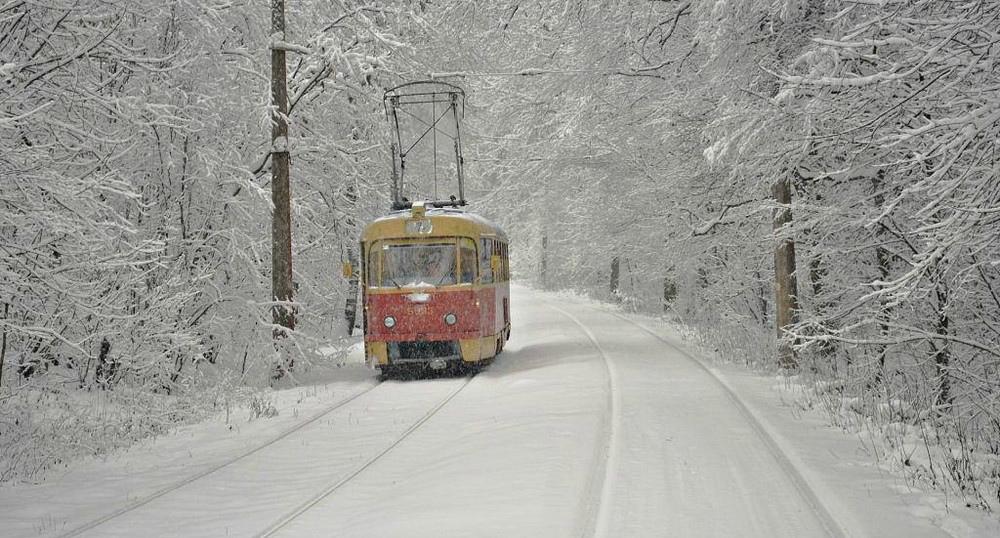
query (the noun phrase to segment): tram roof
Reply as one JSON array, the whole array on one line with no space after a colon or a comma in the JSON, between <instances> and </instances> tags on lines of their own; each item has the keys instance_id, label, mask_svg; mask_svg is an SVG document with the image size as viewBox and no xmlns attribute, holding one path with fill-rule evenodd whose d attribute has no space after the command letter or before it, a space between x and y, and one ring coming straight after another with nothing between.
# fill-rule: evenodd
<instances>
[{"instance_id":1,"label":"tram roof","mask_svg":"<svg viewBox=\"0 0 1000 538\"><path fill-rule=\"evenodd\" d=\"M507 240L507 236L500 227L489 220L477 214L454 208L442 208L430 207L425 210L423 219L431 220L433 226L431 233L418 233L408 232L406 228L406 222L422 219L414 217L412 209L394 211L369 223L364 229L362 235L362 241L369 241L382 238L407 238L453 236L469 235L474 231L479 235L494 235L503 240Z\"/></svg>"}]
</instances>

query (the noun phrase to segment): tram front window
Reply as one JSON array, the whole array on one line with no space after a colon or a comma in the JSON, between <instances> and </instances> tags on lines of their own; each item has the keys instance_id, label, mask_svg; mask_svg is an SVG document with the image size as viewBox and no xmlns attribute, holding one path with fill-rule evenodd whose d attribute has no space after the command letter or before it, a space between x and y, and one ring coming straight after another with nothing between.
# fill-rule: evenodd
<instances>
[{"instance_id":1,"label":"tram front window","mask_svg":"<svg viewBox=\"0 0 1000 538\"><path fill-rule=\"evenodd\" d=\"M426 287L452 285L456 283L456 245L452 243L438 243L434 244L383 244L381 249L382 255L382 271L381 286L386 287Z\"/></svg>"}]
</instances>

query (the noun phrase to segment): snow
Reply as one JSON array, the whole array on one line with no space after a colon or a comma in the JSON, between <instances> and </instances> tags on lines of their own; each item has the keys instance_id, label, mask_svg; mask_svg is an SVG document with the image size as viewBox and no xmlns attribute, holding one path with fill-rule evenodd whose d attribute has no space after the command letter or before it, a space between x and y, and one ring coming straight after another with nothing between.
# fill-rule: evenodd
<instances>
[{"instance_id":1,"label":"snow","mask_svg":"<svg viewBox=\"0 0 1000 538\"><path fill-rule=\"evenodd\" d=\"M307 47L288 42L280 39L274 39L273 35L270 46L271 50L282 50L288 52L296 52L307 56L313 52Z\"/></svg>"},{"instance_id":2,"label":"snow","mask_svg":"<svg viewBox=\"0 0 1000 538\"><path fill-rule=\"evenodd\" d=\"M360 345L342 368L332 368L312 385L267 394L278 415L250 421L248 409L239 409L99 461L78 463L47 482L0 488L0 528L5 536L54 536L81 530L83 536L254 536L443 536L1000 536L1000 525L993 517L958 506L940 494L922 491L874 465L858 439L828 426L822 415L796 407L787 381L708 361L659 320L621 315L611 307L566 295L545 294L515 286L512 291L513 335L503 355L480 375L378 383L373 372L364 368Z\"/></svg>"},{"instance_id":3,"label":"snow","mask_svg":"<svg viewBox=\"0 0 1000 538\"><path fill-rule=\"evenodd\" d=\"M289 147L289 142L287 136L279 136L272 141L272 151L280 153L281 152L287 152Z\"/></svg>"}]
</instances>

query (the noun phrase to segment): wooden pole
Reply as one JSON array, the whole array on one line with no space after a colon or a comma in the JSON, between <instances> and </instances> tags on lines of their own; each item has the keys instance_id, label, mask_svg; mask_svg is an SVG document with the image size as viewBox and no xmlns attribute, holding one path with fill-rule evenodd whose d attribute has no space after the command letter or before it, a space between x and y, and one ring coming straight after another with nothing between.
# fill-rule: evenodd
<instances>
[{"instance_id":1,"label":"wooden pole","mask_svg":"<svg viewBox=\"0 0 1000 538\"><path fill-rule=\"evenodd\" d=\"M774 253L776 326L778 341L778 362L782 368L796 368L797 362L793 346L794 341L786 331L796 322L797 302L797 291L795 250L794 240L789 236L781 236L787 233L783 228L792 221L790 184L787 178L781 178L772 187L772 193L777 204L773 217L773 228L777 242Z\"/></svg>"},{"instance_id":2,"label":"wooden pole","mask_svg":"<svg viewBox=\"0 0 1000 538\"><path fill-rule=\"evenodd\" d=\"M276 304L272 308L272 317L275 328L273 334L275 338L285 337L295 326L295 311L287 303L293 301L290 204L288 129L287 119L288 107L285 52L274 40L284 41L285 27L284 0L272 0L271 92L272 100L272 201L273 205L272 224L272 296ZM290 370L293 362L289 358L284 366Z\"/></svg>"}]
</instances>

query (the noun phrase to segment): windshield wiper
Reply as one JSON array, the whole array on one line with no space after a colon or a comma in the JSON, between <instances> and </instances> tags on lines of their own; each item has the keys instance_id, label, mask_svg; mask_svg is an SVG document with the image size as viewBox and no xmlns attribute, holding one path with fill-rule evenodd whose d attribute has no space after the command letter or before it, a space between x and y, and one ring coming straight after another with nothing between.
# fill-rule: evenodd
<instances>
[{"instance_id":1,"label":"windshield wiper","mask_svg":"<svg viewBox=\"0 0 1000 538\"><path fill-rule=\"evenodd\" d=\"M435 286L435 287L439 287L443 284L444 280L450 276L451 276L451 272L444 274Z\"/></svg>"}]
</instances>

